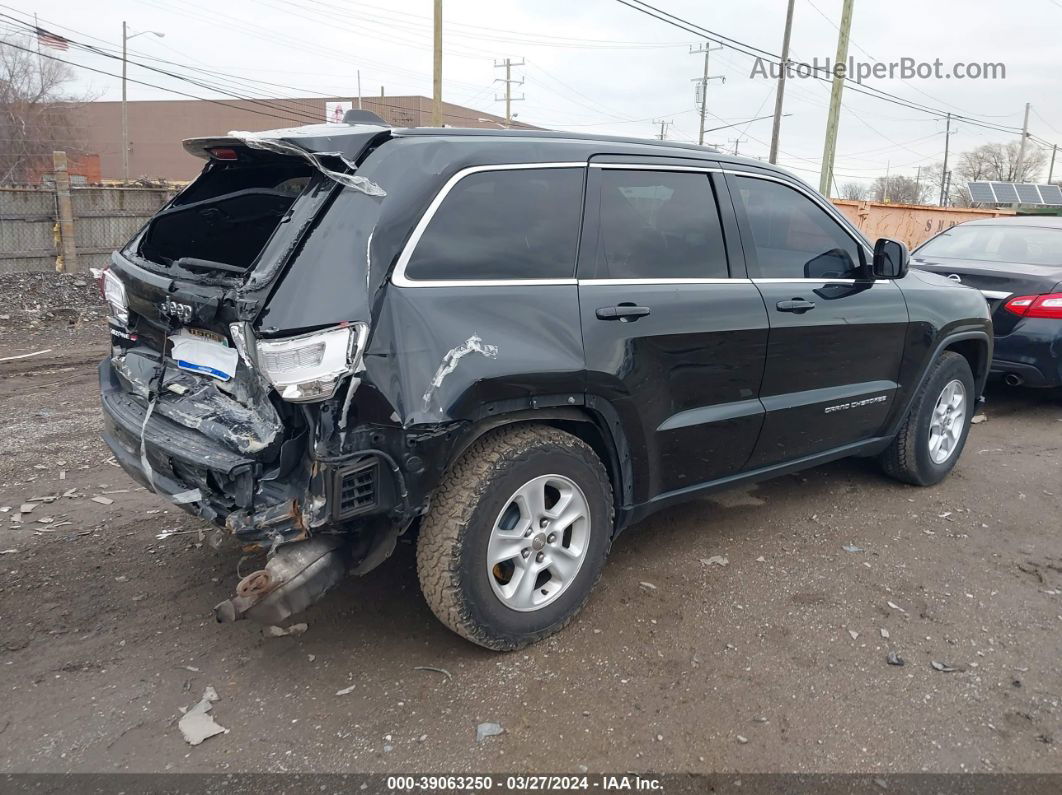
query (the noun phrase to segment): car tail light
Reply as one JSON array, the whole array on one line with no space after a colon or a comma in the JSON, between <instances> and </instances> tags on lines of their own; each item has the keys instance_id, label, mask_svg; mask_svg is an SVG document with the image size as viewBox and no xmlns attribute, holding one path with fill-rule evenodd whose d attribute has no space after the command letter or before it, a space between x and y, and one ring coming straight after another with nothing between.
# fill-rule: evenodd
<instances>
[{"instance_id":1,"label":"car tail light","mask_svg":"<svg viewBox=\"0 0 1062 795\"><path fill-rule=\"evenodd\" d=\"M1023 317L1036 318L1049 318L1062 319L1062 293L1051 293L1035 296L1016 296L1008 300L1004 306L1007 311Z\"/></svg>"},{"instance_id":2,"label":"car tail light","mask_svg":"<svg viewBox=\"0 0 1062 795\"><path fill-rule=\"evenodd\" d=\"M262 372L284 400L295 402L310 402L324 400L333 396L341 379L359 370L369 327L361 322L296 336L278 339L255 339L244 324L232 324L230 332L236 347L247 365Z\"/></svg>"},{"instance_id":3,"label":"car tail light","mask_svg":"<svg viewBox=\"0 0 1062 795\"><path fill-rule=\"evenodd\" d=\"M102 270L92 269L92 273L97 279L101 296L110 306L112 316L124 326L128 326L129 320L128 302L124 285L120 278L108 267Z\"/></svg>"}]
</instances>

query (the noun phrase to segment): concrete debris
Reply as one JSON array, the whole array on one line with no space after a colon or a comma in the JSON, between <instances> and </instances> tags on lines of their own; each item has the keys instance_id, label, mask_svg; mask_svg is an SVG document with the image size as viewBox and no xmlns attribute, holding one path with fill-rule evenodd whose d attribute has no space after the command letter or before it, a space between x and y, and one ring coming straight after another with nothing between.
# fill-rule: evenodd
<instances>
[{"instance_id":1,"label":"concrete debris","mask_svg":"<svg viewBox=\"0 0 1062 795\"><path fill-rule=\"evenodd\" d=\"M855 545L850 544L842 546L843 550L850 553L857 553L865 551L864 548Z\"/></svg>"},{"instance_id":2,"label":"concrete debris","mask_svg":"<svg viewBox=\"0 0 1062 795\"><path fill-rule=\"evenodd\" d=\"M887 664L895 666L904 666L905 662L894 650L889 650L887 657Z\"/></svg>"},{"instance_id":3,"label":"concrete debris","mask_svg":"<svg viewBox=\"0 0 1062 795\"><path fill-rule=\"evenodd\" d=\"M766 563L766 559L764 556L760 556L756 558L756 562Z\"/></svg>"},{"instance_id":4,"label":"concrete debris","mask_svg":"<svg viewBox=\"0 0 1062 795\"><path fill-rule=\"evenodd\" d=\"M113 504L113 500L107 497L101 496L93 496L91 500L102 505L109 505Z\"/></svg>"},{"instance_id":5,"label":"concrete debris","mask_svg":"<svg viewBox=\"0 0 1062 795\"><path fill-rule=\"evenodd\" d=\"M280 637L289 636L296 637L305 633L308 629L308 624L304 623L296 623L285 628L273 625L266 627L265 632L269 637Z\"/></svg>"},{"instance_id":6,"label":"concrete debris","mask_svg":"<svg viewBox=\"0 0 1062 795\"><path fill-rule=\"evenodd\" d=\"M715 555L717 556L712 556L706 559L700 559L700 563L705 566L717 565L723 567L727 566L729 562L725 556Z\"/></svg>"},{"instance_id":7,"label":"concrete debris","mask_svg":"<svg viewBox=\"0 0 1062 795\"><path fill-rule=\"evenodd\" d=\"M971 424L979 424L987 421L987 417L984 413L974 416L971 420Z\"/></svg>"},{"instance_id":8,"label":"concrete debris","mask_svg":"<svg viewBox=\"0 0 1062 795\"><path fill-rule=\"evenodd\" d=\"M737 735L736 738L737 742L741 744L746 744L750 741L745 737L741 735Z\"/></svg>"},{"instance_id":9,"label":"concrete debris","mask_svg":"<svg viewBox=\"0 0 1062 795\"><path fill-rule=\"evenodd\" d=\"M961 666L954 666L949 664L936 661L931 661L931 667L938 672L950 673L951 672L961 672L965 670L965 668Z\"/></svg>"},{"instance_id":10,"label":"concrete debris","mask_svg":"<svg viewBox=\"0 0 1062 795\"><path fill-rule=\"evenodd\" d=\"M478 725L476 729L476 741L481 742L489 737L501 735L505 730L499 723L493 722L483 722Z\"/></svg>"},{"instance_id":11,"label":"concrete debris","mask_svg":"<svg viewBox=\"0 0 1062 795\"><path fill-rule=\"evenodd\" d=\"M349 694L354 691L356 685L351 685L347 687L337 691L335 695L338 696L344 696Z\"/></svg>"},{"instance_id":12,"label":"concrete debris","mask_svg":"<svg viewBox=\"0 0 1062 795\"><path fill-rule=\"evenodd\" d=\"M195 746L216 735L229 732L229 730L217 724L209 713L212 708L213 703L218 701L219 697L216 691L211 685L205 689L202 699L182 716L178 722L178 726L186 741L191 745Z\"/></svg>"},{"instance_id":13,"label":"concrete debris","mask_svg":"<svg viewBox=\"0 0 1062 795\"><path fill-rule=\"evenodd\" d=\"M880 630L880 634L883 639L889 639L890 635L889 630L885 628L881 628Z\"/></svg>"},{"instance_id":14,"label":"concrete debris","mask_svg":"<svg viewBox=\"0 0 1062 795\"><path fill-rule=\"evenodd\" d=\"M859 639L858 638L860 633L854 630L848 630L848 633L852 639L853 640Z\"/></svg>"},{"instance_id":15,"label":"concrete debris","mask_svg":"<svg viewBox=\"0 0 1062 795\"><path fill-rule=\"evenodd\" d=\"M20 505L19 512L22 514L26 514L30 513L37 507L38 507L37 503L28 502Z\"/></svg>"}]
</instances>

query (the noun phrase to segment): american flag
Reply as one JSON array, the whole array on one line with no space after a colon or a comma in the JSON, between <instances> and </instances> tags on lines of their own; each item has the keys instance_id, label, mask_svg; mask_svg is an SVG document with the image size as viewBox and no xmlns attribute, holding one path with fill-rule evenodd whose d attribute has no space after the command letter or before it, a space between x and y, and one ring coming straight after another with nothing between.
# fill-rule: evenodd
<instances>
[{"instance_id":1,"label":"american flag","mask_svg":"<svg viewBox=\"0 0 1062 795\"><path fill-rule=\"evenodd\" d=\"M69 41L65 38L59 35L40 28L36 28L37 41L40 45L49 47L60 50L68 50L69 46Z\"/></svg>"}]
</instances>

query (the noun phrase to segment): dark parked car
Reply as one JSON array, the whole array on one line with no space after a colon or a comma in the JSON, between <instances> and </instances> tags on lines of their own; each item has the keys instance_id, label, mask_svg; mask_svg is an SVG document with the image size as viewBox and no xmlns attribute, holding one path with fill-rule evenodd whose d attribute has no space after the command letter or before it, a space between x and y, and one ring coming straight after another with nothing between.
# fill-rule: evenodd
<instances>
[{"instance_id":1,"label":"dark parked car","mask_svg":"<svg viewBox=\"0 0 1062 795\"><path fill-rule=\"evenodd\" d=\"M207 160L206 169L114 258L101 280L112 311L113 354L100 365L106 439L121 465L139 482L268 554L267 565L240 581L235 597L215 608L219 619L278 621L316 600L348 571L365 573L386 558L404 533L416 533L418 574L429 606L449 628L490 649L514 649L560 630L586 601L618 531L662 508L718 490L850 456L878 456L891 476L925 486L945 478L960 455L991 356L991 323L981 294L940 277L908 270L903 244L882 240L872 249L832 206L804 184L775 168L694 146L548 132L409 129L355 123L186 141L187 150Z\"/></svg>"},{"instance_id":2,"label":"dark parked car","mask_svg":"<svg viewBox=\"0 0 1062 795\"><path fill-rule=\"evenodd\" d=\"M912 267L938 274L981 290L991 307L995 338L995 350L990 373L1010 384L1034 387L1062 387L1062 217L1010 217L967 222L948 229L922 244L912 255Z\"/></svg>"}]
</instances>

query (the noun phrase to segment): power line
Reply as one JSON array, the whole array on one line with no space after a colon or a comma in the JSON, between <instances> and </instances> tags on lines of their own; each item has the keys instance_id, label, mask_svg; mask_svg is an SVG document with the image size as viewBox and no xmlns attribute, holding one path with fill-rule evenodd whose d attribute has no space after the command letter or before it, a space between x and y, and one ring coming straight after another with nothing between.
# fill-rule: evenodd
<instances>
[{"instance_id":1,"label":"power line","mask_svg":"<svg viewBox=\"0 0 1062 795\"><path fill-rule=\"evenodd\" d=\"M758 47L719 33L662 10L642 0L616 0L621 4L672 26L696 35L707 36L730 44L731 48L746 55L768 60L775 65L781 65L780 56ZM946 112L923 104L908 100L880 89L863 84L846 75L844 79L850 91L863 94L904 107L942 117ZM952 113L953 117L968 123L1003 132L1018 134L1020 128L1003 125L964 115ZM803 63L797 65L806 69L809 75L820 80L832 80L832 76L817 73L828 71L821 67L815 67L809 64Z\"/></svg>"}]
</instances>

